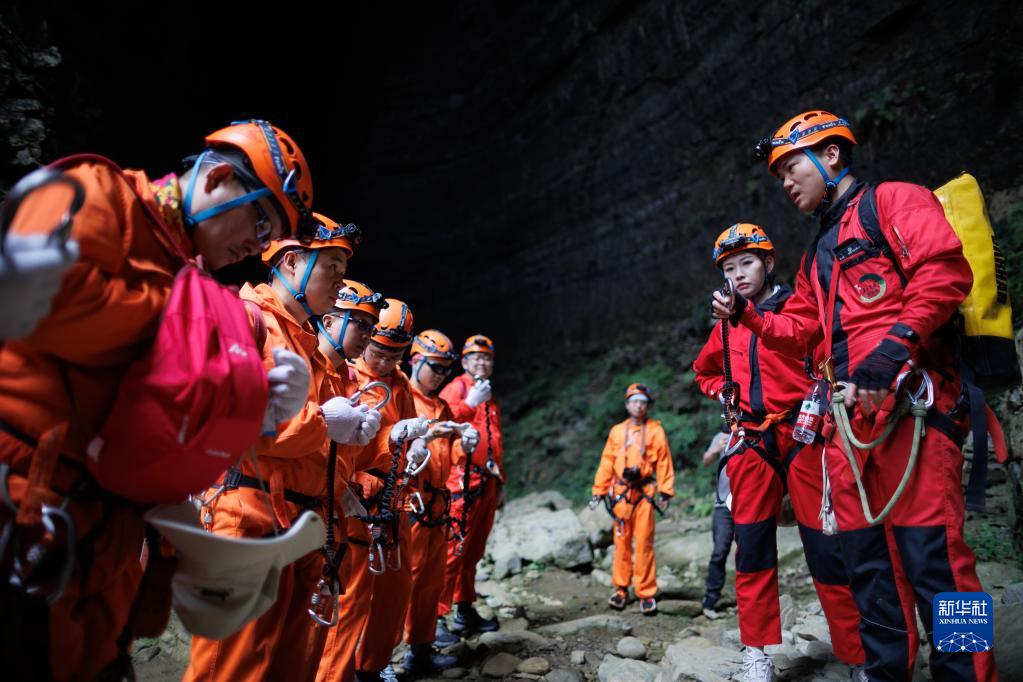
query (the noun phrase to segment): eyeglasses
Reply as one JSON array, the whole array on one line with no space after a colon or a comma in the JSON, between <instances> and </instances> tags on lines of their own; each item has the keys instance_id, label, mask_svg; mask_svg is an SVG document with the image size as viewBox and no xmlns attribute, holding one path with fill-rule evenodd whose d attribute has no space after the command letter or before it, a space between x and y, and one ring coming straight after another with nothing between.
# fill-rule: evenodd
<instances>
[{"instance_id":1,"label":"eyeglasses","mask_svg":"<svg viewBox=\"0 0 1023 682\"><path fill-rule=\"evenodd\" d=\"M361 332L365 334L372 334L375 330L375 325L371 323L361 319L353 317L349 317L349 324L355 325L356 328Z\"/></svg>"},{"instance_id":2,"label":"eyeglasses","mask_svg":"<svg viewBox=\"0 0 1023 682\"><path fill-rule=\"evenodd\" d=\"M273 231L273 225L268 215L258 200L251 202L256 211L258 217L255 226L255 232L256 240L260 242L263 249L268 249Z\"/></svg>"},{"instance_id":3,"label":"eyeglasses","mask_svg":"<svg viewBox=\"0 0 1023 682\"><path fill-rule=\"evenodd\" d=\"M431 362L427 360L425 363L433 372L439 375L444 376L450 373L454 368L454 364L448 365L444 365L435 362Z\"/></svg>"}]
</instances>

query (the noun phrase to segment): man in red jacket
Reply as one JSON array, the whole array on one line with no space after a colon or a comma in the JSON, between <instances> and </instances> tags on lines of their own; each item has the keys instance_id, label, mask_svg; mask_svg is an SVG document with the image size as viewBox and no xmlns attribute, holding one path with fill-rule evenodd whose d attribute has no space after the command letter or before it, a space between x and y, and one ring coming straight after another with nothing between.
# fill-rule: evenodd
<instances>
[{"instance_id":1,"label":"man in red jacket","mask_svg":"<svg viewBox=\"0 0 1023 682\"><path fill-rule=\"evenodd\" d=\"M736 558L736 588L739 613L740 638L745 646L743 681L773 680L773 666L762 647L782 643L777 574L776 519L786 486L793 504L808 565L828 623L836 658L853 666L862 666L865 657L858 632L859 619L836 538L824 535L817 515L822 495L821 440L806 445L793 439L793 427L801 402L812 386L801 361L763 347L746 327L731 327L726 320L715 326L694 364L697 384L707 396L722 401L733 429L720 464L730 484L732 516L735 524ZM782 311L791 295L790 289L773 283L774 245L761 226L741 223L724 230L715 241L714 260L728 281L760 311ZM727 354L723 340L727 334Z\"/></svg>"},{"instance_id":2,"label":"man in red jacket","mask_svg":"<svg viewBox=\"0 0 1023 682\"><path fill-rule=\"evenodd\" d=\"M477 562L482 558L497 508L503 505L503 445L500 424L500 407L491 397L490 377L494 366L494 344L487 336L475 335L466 340L462 350L462 363L465 373L452 380L441 392L441 398L447 402L456 421L470 423L480 434L481 440L469 460L458 442L452 450L452 469L446 485L452 496L451 516L456 532L456 538L449 544L444 592L437 610L440 617L451 611L452 600L457 606L450 632L460 635L498 630L497 620L484 620L472 606L476 598L474 586ZM438 630L438 638L443 639L447 634Z\"/></svg>"},{"instance_id":3,"label":"man in red jacket","mask_svg":"<svg viewBox=\"0 0 1023 682\"><path fill-rule=\"evenodd\" d=\"M882 525L875 516L891 500L908 465L916 424L909 415L897 420L893 432L875 448L858 456L868 498L862 502L841 437L829 439L826 454L839 539L862 620L860 629L867 658L865 668L871 679L909 679L916 654L914 602L930 638L933 631L932 604L937 592L981 591L973 553L963 539L964 501L961 486L962 474L960 380L949 321L970 289L973 277L960 243L932 192L921 186L889 181L873 187L849 174L854 136L845 119L814 109L793 118L756 146L796 208L819 215L822 228L803 256L794 294L782 313L755 310L740 291L733 297L715 292L712 305L714 316L737 321L757 335L766 347L800 356L812 350L839 382L846 382L844 408L856 405L851 428L864 442L879 437L895 406L897 377L908 367L914 370L907 382L911 388L933 386L933 399L912 477ZM945 653L934 649L929 662L935 679L991 680L997 677L992 653ZM872 239L861 223L859 203L873 199L885 246Z\"/></svg>"}]
</instances>

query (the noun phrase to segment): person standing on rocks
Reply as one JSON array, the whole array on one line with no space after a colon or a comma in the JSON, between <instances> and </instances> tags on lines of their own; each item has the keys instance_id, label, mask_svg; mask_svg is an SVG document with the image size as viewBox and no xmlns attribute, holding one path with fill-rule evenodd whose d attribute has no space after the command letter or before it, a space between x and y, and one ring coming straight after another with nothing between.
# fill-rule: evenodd
<instances>
[{"instance_id":1,"label":"person standing on rocks","mask_svg":"<svg viewBox=\"0 0 1023 682\"><path fill-rule=\"evenodd\" d=\"M473 606L476 599L475 584L476 565L485 553L486 542L492 528L496 510L504 505L503 441L500 420L501 412L499 404L492 397L490 379L494 368L495 354L493 341L481 333L467 338L461 353L464 372L442 389L440 396L448 405L456 421L470 423L480 434L481 440L473 453L467 454L457 442L452 452L452 468L446 485L452 496L451 517L456 533L449 545L444 590L438 608L438 616L445 617L455 603L455 614L450 627L452 633L463 636L473 632L496 631L499 627L497 619L483 619Z\"/></svg>"},{"instance_id":2,"label":"person standing on rocks","mask_svg":"<svg viewBox=\"0 0 1023 682\"><path fill-rule=\"evenodd\" d=\"M452 667L458 663L457 656L436 654L432 648L435 641L443 647L458 642L458 637L440 631L437 611L444 585L447 553L450 494L445 485L451 470L451 450L455 437L460 438L464 449L472 449L479 439L478 431L470 427L459 431L451 424L453 416L449 407L438 395L440 388L455 366L458 355L449 337L437 330L432 329L419 333L413 341L410 362L410 380L417 413L438 422L425 438L432 455L425 470L415 477L419 505L411 505L412 526L409 558L412 570L412 596L405 625L405 640L410 645L403 664L406 674L427 674Z\"/></svg>"},{"instance_id":3,"label":"person standing on rocks","mask_svg":"<svg viewBox=\"0 0 1023 682\"><path fill-rule=\"evenodd\" d=\"M712 293L713 316L736 323L758 336L766 346L800 357L812 351L843 402L837 409L853 409L850 428L862 438L876 438L890 419L894 429L875 447L861 453L866 492L858 490L842 437L828 439L825 455L839 540L859 610L867 673L871 679L909 679L912 675L917 649L915 604L928 634L932 632L933 599L938 592L981 592L974 554L963 538L965 503L962 492L961 411L961 385L953 333L948 333L948 324L971 288L972 270L937 198L923 186L888 181L872 187L850 174L855 137L847 121L826 111L810 110L791 118L755 148L798 210L820 216L820 229L807 249L797 274L795 293L783 312L764 310L752 304L745 291ZM932 649L929 668L935 679L992 680L998 677L992 652L945 653ZM926 428L916 447L912 444L919 432L918 418L890 416L904 391L894 389L901 371L912 371L908 386L933 387L932 401L926 403ZM861 221L860 203L873 198L880 232L890 248L877 248ZM914 450L918 459L907 484L901 485ZM891 511L882 521L872 515L885 507ZM902 496L889 508L897 490Z\"/></svg>"},{"instance_id":4,"label":"person standing on rocks","mask_svg":"<svg viewBox=\"0 0 1023 682\"><path fill-rule=\"evenodd\" d=\"M822 496L821 441L811 435L812 444L797 442L792 435L799 406L814 384L806 374L802 360L767 349L750 330L723 322L716 324L693 366L702 393L721 402L730 434L719 466L729 480L736 546L736 583L740 636L744 649L744 681L773 680L775 668L762 647L782 643L777 570L776 526L782 499L787 486L797 518L807 562L829 625L836 657L853 666L863 665L864 655L858 632L859 617L850 589L837 538L823 534L818 512ZM759 311L780 311L788 306L792 291L773 282L774 246L763 227L741 222L723 230L714 243L713 259L733 289L749 299Z\"/></svg>"},{"instance_id":5,"label":"person standing on rocks","mask_svg":"<svg viewBox=\"0 0 1023 682\"><path fill-rule=\"evenodd\" d=\"M667 437L659 421L647 417L652 400L649 389L644 384L634 383L626 388L625 405L629 418L611 428L595 477L590 505L593 509L608 495L615 528L615 549L613 571L614 592L608 600L610 608L623 611L627 603L629 585L634 584L636 597L640 600L640 610L645 615L654 615L657 609L655 597L657 590L654 544L655 508L663 515L674 492L674 468Z\"/></svg>"}]
</instances>

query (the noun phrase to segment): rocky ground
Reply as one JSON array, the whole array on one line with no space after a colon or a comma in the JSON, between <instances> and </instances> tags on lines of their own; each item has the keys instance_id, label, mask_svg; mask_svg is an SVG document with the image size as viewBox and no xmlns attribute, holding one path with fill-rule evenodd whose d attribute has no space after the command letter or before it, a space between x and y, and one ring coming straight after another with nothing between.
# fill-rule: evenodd
<instances>
[{"instance_id":1,"label":"rocky ground","mask_svg":"<svg viewBox=\"0 0 1023 682\"><path fill-rule=\"evenodd\" d=\"M693 519L677 513L657 523L659 613L651 618L641 615L634 601L621 613L610 611L605 604L611 588L610 566L613 558L609 520L603 510L575 512L561 493L550 491L512 500L500 515L477 577L481 613L501 619L501 631L478 636L445 650L459 656L461 666L433 679L520 679L564 682L598 680L620 682L736 679L741 660L731 569L718 620L710 620L699 612L705 568L711 549L709 518ZM850 669L833 658L827 626L814 593L795 528L779 528L779 569L782 596L783 644L770 648L781 680L848 680ZM980 562L981 581L996 599L996 647L1004 680L1023 673L1023 657L1016 647L998 645L1023 639L1023 570L1017 562ZM139 680L178 680L187 660L187 637L175 622L161 638L137 642L135 658ZM1004 471L993 467L991 502L995 511L1010 488ZM917 679L931 679L923 662ZM403 648L393 658L398 672Z\"/></svg>"}]
</instances>

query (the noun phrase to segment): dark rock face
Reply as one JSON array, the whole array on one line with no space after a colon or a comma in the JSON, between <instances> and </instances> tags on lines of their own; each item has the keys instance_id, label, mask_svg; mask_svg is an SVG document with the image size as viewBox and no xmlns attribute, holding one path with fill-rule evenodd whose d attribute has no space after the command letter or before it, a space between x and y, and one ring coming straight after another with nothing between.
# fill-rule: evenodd
<instances>
[{"instance_id":1,"label":"dark rock face","mask_svg":"<svg viewBox=\"0 0 1023 682\"><path fill-rule=\"evenodd\" d=\"M560 1L539 3L454 3L387 14L382 10L345 10L349 15L279 17L275 40L255 40L266 35L266 16L231 14L231 33L222 21L143 17L80 7L49 18L64 61L59 84L40 97L39 59L48 37L26 52L5 39L0 57L0 131L15 147L1 173L8 182L48 144L53 154L90 149L108 153L124 163L163 171L196 147L201 133L235 118L262 114L278 122L302 142L314 167L319 207L329 215L359 223L371 235L351 266L351 275L410 302L421 326L437 326L457 337L484 330L512 357L594 350L622 334L638 334L646 325L703 313L705 295L719 281L709 259L712 238L736 220L762 222L781 248L781 273L791 273L815 226L795 212L763 167L750 161L751 143L797 111L822 106L852 120L860 140L855 169L869 179L894 177L934 185L969 167L990 193L1023 183L1018 151L1023 145L1023 8L1014 2L768 2L619 0L579 3ZM62 116L50 140L38 125L49 106ZM294 86L286 96L266 97L259 86L283 81ZM110 33L112 21L129 22L116 45L94 39ZM21 34L5 14L6 35Z\"/></svg>"}]
</instances>

